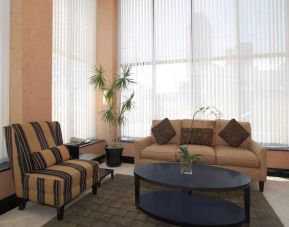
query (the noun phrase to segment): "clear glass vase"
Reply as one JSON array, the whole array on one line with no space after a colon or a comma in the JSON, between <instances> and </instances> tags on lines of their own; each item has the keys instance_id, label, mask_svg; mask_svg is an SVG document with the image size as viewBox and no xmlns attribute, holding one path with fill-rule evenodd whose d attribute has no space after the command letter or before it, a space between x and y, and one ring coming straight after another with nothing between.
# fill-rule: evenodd
<instances>
[{"instance_id":1,"label":"clear glass vase","mask_svg":"<svg viewBox=\"0 0 289 227\"><path fill-rule=\"evenodd\" d=\"M192 161L185 160L181 160L183 161L180 161L180 164L181 174L192 174Z\"/></svg>"}]
</instances>

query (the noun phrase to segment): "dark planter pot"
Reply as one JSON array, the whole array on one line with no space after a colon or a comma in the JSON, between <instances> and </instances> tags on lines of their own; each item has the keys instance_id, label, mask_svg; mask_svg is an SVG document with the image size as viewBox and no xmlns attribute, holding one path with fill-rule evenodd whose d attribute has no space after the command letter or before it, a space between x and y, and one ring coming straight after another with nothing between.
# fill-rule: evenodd
<instances>
[{"instance_id":1,"label":"dark planter pot","mask_svg":"<svg viewBox=\"0 0 289 227\"><path fill-rule=\"evenodd\" d=\"M113 148L105 147L106 155L106 160L107 160L106 162L107 166L112 167L120 166L122 162L122 156L123 148Z\"/></svg>"}]
</instances>

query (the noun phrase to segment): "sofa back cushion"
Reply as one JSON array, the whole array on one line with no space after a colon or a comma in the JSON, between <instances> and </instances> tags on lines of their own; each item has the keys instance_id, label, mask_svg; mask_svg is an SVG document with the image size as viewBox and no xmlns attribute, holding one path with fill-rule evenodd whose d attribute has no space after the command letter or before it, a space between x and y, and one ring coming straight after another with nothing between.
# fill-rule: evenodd
<instances>
[{"instance_id":1,"label":"sofa back cushion","mask_svg":"<svg viewBox=\"0 0 289 227\"><path fill-rule=\"evenodd\" d=\"M182 130L181 128L182 133L181 138L181 144L185 144L187 140L187 134L191 132L190 131L191 126L193 127L191 138L189 142L191 144L201 145L212 146L213 134L214 127L215 125L215 121L209 120L194 120L192 125L192 119L185 119L183 120L182 121Z\"/></svg>"},{"instance_id":2,"label":"sofa back cushion","mask_svg":"<svg viewBox=\"0 0 289 227\"><path fill-rule=\"evenodd\" d=\"M168 143L169 144L180 144L181 134L181 120L169 120L173 128L176 133L176 135L169 140ZM162 120L153 120L152 123L152 127L153 127L159 124ZM153 143L157 143L155 138L153 135Z\"/></svg>"},{"instance_id":3,"label":"sofa back cushion","mask_svg":"<svg viewBox=\"0 0 289 227\"><path fill-rule=\"evenodd\" d=\"M194 120L192 127L193 128L210 128L214 129L215 125L215 121L211 120ZM182 120L182 126L180 127L185 128L190 128L192 123L192 119L186 119Z\"/></svg>"},{"instance_id":4,"label":"sofa back cushion","mask_svg":"<svg viewBox=\"0 0 289 227\"><path fill-rule=\"evenodd\" d=\"M231 120L227 120L217 119L215 124L214 137L214 146L228 146L228 144L223 138L219 136L219 134L226 126L230 121ZM251 127L249 122L238 122L250 135L243 141L239 147L244 148L249 148L250 143L251 139Z\"/></svg>"}]
</instances>

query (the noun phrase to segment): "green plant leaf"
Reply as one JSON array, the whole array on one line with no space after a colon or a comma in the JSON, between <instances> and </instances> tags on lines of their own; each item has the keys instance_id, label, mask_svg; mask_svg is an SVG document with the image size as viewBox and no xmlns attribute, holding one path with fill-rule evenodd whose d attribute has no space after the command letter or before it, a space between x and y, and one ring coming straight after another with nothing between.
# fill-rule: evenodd
<instances>
[{"instance_id":1,"label":"green plant leaf","mask_svg":"<svg viewBox=\"0 0 289 227\"><path fill-rule=\"evenodd\" d=\"M132 71L132 67L129 65L127 65L122 67L121 73L116 80L115 84L115 88L116 90L127 89L128 85L136 82L132 79L131 78L132 74L131 69Z\"/></svg>"},{"instance_id":2,"label":"green plant leaf","mask_svg":"<svg viewBox=\"0 0 289 227\"><path fill-rule=\"evenodd\" d=\"M116 118L116 124L119 126L123 125L126 119L123 114L118 114Z\"/></svg>"},{"instance_id":3,"label":"green plant leaf","mask_svg":"<svg viewBox=\"0 0 289 227\"><path fill-rule=\"evenodd\" d=\"M201 164L202 162L202 158L201 160L202 155L200 154L195 154L197 155L192 155L191 158L192 161L198 164Z\"/></svg>"},{"instance_id":4,"label":"green plant leaf","mask_svg":"<svg viewBox=\"0 0 289 227\"><path fill-rule=\"evenodd\" d=\"M187 161L191 161L192 159L188 151L186 146L184 145L180 145L179 147L181 155L183 155L184 159Z\"/></svg>"},{"instance_id":5,"label":"green plant leaf","mask_svg":"<svg viewBox=\"0 0 289 227\"><path fill-rule=\"evenodd\" d=\"M134 104L132 100L133 100L134 96L134 92L133 92L128 99L125 100L122 104L121 108L120 113L123 114L127 111L130 111L133 107Z\"/></svg>"},{"instance_id":6,"label":"green plant leaf","mask_svg":"<svg viewBox=\"0 0 289 227\"><path fill-rule=\"evenodd\" d=\"M97 88L103 91L104 89L105 91L105 87L106 81L104 75L104 69L102 65L98 66L100 67L95 67L95 74L90 77L90 84L94 86L95 89L97 89Z\"/></svg>"},{"instance_id":7,"label":"green plant leaf","mask_svg":"<svg viewBox=\"0 0 289 227\"><path fill-rule=\"evenodd\" d=\"M115 124L116 120L116 116L113 110L114 109L107 109L109 110L102 111L102 119L106 122L111 124Z\"/></svg>"},{"instance_id":8,"label":"green plant leaf","mask_svg":"<svg viewBox=\"0 0 289 227\"><path fill-rule=\"evenodd\" d=\"M115 94L115 90L113 85L111 85L105 92L104 96L107 102L110 103L111 103L112 100Z\"/></svg>"}]
</instances>

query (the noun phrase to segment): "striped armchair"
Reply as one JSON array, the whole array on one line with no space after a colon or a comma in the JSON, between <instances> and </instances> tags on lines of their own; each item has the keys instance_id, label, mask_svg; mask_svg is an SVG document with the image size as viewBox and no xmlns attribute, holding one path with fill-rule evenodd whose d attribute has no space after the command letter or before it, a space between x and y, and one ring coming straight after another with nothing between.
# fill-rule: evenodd
<instances>
[{"instance_id":1,"label":"striped armchair","mask_svg":"<svg viewBox=\"0 0 289 227\"><path fill-rule=\"evenodd\" d=\"M97 191L98 171L98 163L93 161L73 160L70 157L69 151L63 144L61 129L59 122L32 122L24 124L14 124L4 128L7 149L11 165L15 187L16 194L19 199L19 210L23 210L28 200L57 208L57 217L59 221L63 218L64 210L64 206L86 189L90 187L95 195Z\"/></svg>"}]
</instances>

